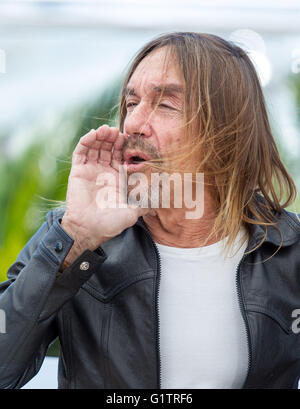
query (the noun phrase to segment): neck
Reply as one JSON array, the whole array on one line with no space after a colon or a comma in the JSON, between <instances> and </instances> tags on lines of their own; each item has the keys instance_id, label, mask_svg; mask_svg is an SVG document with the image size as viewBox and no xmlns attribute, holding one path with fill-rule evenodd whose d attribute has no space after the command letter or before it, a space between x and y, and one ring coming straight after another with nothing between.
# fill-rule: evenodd
<instances>
[{"instance_id":1,"label":"neck","mask_svg":"<svg viewBox=\"0 0 300 409\"><path fill-rule=\"evenodd\" d=\"M220 240L220 237L212 236L210 240L205 243L208 236L212 230L216 215L215 209L211 201L206 201L205 203L203 216L198 219L186 219L186 209L156 209L156 216L150 215L150 214L142 216L155 242L165 245L173 247L190 248L207 246L215 243Z\"/></svg>"}]
</instances>

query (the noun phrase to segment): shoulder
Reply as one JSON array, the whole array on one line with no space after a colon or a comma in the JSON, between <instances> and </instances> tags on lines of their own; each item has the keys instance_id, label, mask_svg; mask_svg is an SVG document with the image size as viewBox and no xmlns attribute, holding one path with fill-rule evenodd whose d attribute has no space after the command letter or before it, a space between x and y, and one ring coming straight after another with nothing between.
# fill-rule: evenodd
<instances>
[{"instance_id":1,"label":"shoulder","mask_svg":"<svg viewBox=\"0 0 300 409\"><path fill-rule=\"evenodd\" d=\"M289 211L284 209L283 212L283 216L284 216L286 221L290 226L290 227L295 229L298 233L298 230L300 233L300 213L297 213Z\"/></svg>"}]
</instances>

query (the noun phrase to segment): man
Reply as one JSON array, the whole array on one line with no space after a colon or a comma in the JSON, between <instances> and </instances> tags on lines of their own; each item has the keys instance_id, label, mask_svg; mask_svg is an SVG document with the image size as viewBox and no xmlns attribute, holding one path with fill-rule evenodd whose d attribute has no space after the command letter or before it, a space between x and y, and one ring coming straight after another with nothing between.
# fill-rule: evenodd
<instances>
[{"instance_id":1,"label":"man","mask_svg":"<svg viewBox=\"0 0 300 409\"><path fill-rule=\"evenodd\" d=\"M214 35L191 33L170 33L151 41L137 55L124 82L120 106L120 129L103 126L83 136L74 151L65 208L50 212L45 223L25 247L8 273L8 280L1 285L0 308L6 312L6 334L0 334L1 388L19 388L38 372L50 343L59 336L61 347L59 370L59 388L296 388L300 372L300 340L297 319L300 303L300 224L296 215L283 209L297 196L295 186L281 161L269 126L262 91L251 61L240 48ZM138 171L150 185L140 192L140 197L151 192L149 203L153 200L152 177L157 169L160 174L167 169L181 175L192 174L192 193L197 195L197 174L204 174L203 212L196 218L186 218L192 198L181 207L175 205L178 185L169 191L175 194L168 207L139 206L128 204L125 179ZM285 192L287 196L286 203L280 203Z\"/></svg>"}]
</instances>

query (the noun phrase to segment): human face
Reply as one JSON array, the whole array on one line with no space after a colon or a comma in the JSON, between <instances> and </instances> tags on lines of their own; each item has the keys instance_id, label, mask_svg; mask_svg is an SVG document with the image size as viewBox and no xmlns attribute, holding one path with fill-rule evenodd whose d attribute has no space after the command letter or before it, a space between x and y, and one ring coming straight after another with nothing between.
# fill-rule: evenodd
<instances>
[{"instance_id":1,"label":"human face","mask_svg":"<svg viewBox=\"0 0 300 409\"><path fill-rule=\"evenodd\" d=\"M178 147L183 140L184 134L184 82L180 74L177 62L171 57L166 58L166 47L152 51L148 56L143 59L134 72L127 85L125 101L127 112L124 123L124 132L130 136L126 142L123 150L124 160L129 170L134 171L140 171L144 166L143 162L137 163L133 159L136 155L145 160L162 158L167 152L169 153Z\"/></svg>"}]
</instances>

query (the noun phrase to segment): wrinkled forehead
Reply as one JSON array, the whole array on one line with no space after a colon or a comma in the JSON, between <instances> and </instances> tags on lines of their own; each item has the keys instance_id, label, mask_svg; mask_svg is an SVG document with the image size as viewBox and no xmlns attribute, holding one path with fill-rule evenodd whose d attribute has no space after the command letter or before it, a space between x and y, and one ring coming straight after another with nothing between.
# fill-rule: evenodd
<instances>
[{"instance_id":1,"label":"wrinkled forehead","mask_svg":"<svg viewBox=\"0 0 300 409\"><path fill-rule=\"evenodd\" d=\"M176 55L169 47L162 47L154 50L145 57L142 60L137 66L127 84L126 88L127 92L141 88L145 90L149 90L164 84L172 84L173 88L184 89L184 80L178 62Z\"/></svg>"}]
</instances>

